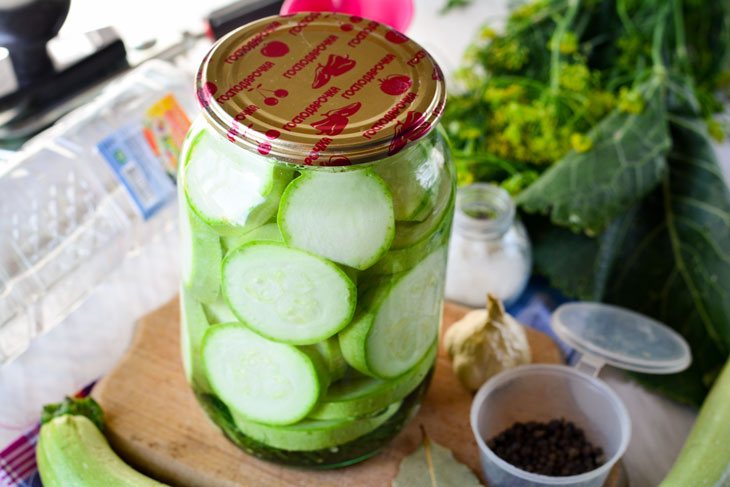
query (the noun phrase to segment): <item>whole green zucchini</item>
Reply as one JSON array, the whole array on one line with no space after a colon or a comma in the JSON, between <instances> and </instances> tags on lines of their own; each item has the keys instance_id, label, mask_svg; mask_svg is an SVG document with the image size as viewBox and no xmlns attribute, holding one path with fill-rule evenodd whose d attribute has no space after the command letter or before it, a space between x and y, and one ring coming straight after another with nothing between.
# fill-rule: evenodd
<instances>
[{"instance_id":1,"label":"whole green zucchini","mask_svg":"<svg viewBox=\"0 0 730 487\"><path fill-rule=\"evenodd\" d=\"M103 425L101 409L93 399L68 399L59 405L45 406L36 453L38 469L44 487L168 487L158 482L134 470L116 455L99 429Z\"/></svg>"},{"instance_id":2,"label":"whole green zucchini","mask_svg":"<svg viewBox=\"0 0 730 487\"><path fill-rule=\"evenodd\" d=\"M693 427L675 463L667 476L659 487L730 487L730 361L727 362L705 400Z\"/></svg>"}]
</instances>

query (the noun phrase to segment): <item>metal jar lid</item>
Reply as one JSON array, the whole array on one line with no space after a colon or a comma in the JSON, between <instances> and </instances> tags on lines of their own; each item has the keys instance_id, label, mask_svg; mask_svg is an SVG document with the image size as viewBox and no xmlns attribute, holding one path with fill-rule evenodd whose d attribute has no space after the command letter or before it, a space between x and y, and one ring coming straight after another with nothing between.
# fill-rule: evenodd
<instances>
[{"instance_id":1,"label":"metal jar lid","mask_svg":"<svg viewBox=\"0 0 730 487\"><path fill-rule=\"evenodd\" d=\"M446 90L441 69L423 48L399 32L383 24L354 16L322 12L270 17L251 23L231 33L217 42L203 60L196 79L196 93L206 119L232 142L250 151L293 164L323 166L341 166L377 160L395 154L428 133L439 120L445 104Z\"/></svg>"}]
</instances>

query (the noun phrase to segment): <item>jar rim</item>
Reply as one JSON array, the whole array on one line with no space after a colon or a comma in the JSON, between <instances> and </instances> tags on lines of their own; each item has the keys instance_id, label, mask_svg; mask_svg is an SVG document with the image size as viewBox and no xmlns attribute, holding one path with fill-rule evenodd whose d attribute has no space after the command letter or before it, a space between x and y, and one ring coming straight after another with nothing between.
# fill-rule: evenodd
<instances>
[{"instance_id":1,"label":"jar rim","mask_svg":"<svg viewBox=\"0 0 730 487\"><path fill-rule=\"evenodd\" d=\"M409 157L418 151L423 144L432 144L440 150L444 150L446 144L441 133L437 130L433 130L415 144L409 145L401 152L395 156L386 156L382 158L353 165L332 166L326 165L308 165L278 159L270 154L266 156L250 151L245 151L246 160L253 160L261 164L271 164L277 167L288 170L324 173L337 173L363 169L370 167L379 167L390 163L396 159L404 156ZM200 116L193 121L191 132L205 130L223 142L227 142L223 134L214 128L207 117Z\"/></svg>"},{"instance_id":2,"label":"jar rim","mask_svg":"<svg viewBox=\"0 0 730 487\"><path fill-rule=\"evenodd\" d=\"M488 183L474 183L457 189L456 200L456 210L454 220L455 230L468 238L483 239L499 238L512 226L516 213L514 201L507 191L497 185Z\"/></svg>"}]
</instances>

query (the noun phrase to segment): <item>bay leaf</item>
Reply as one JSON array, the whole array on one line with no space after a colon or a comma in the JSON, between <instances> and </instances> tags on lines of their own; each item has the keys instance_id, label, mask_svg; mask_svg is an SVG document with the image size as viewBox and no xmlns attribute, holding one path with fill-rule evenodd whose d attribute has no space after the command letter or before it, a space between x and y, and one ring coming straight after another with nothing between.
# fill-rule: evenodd
<instances>
[{"instance_id":1,"label":"bay leaf","mask_svg":"<svg viewBox=\"0 0 730 487\"><path fill-rule=\"evenodd\" d=\"M456 460L450 450L431 440L424 432L422 441L417 450L402 460L398 475L392 483L392 487L483 487L479 480L469 468Z\"/></svg>"}]
</instances>

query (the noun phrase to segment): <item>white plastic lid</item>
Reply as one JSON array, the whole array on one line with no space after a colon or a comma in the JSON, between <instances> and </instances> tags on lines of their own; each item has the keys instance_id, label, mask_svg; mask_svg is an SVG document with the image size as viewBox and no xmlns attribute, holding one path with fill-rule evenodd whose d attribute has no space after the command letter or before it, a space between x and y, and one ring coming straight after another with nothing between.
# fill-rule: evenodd
<instances>
[{"instance_id":1,"label":"white plastic lid","mask_svg":"<svg viewBox=\"0 0 730 487\"><path fill-rule=\"evenodd\" d=\"M654 374L665 374L678 372L687 368L691 362L691 354L689 346L683 337L665 325L639 313L615 306L591 302L576 302L562 305L552 314L551 325L556 334L568 344L583 354L579 368L591 367L594 376L603 364L607 363L622 369Z\"/></svg>"}]
</instances>

